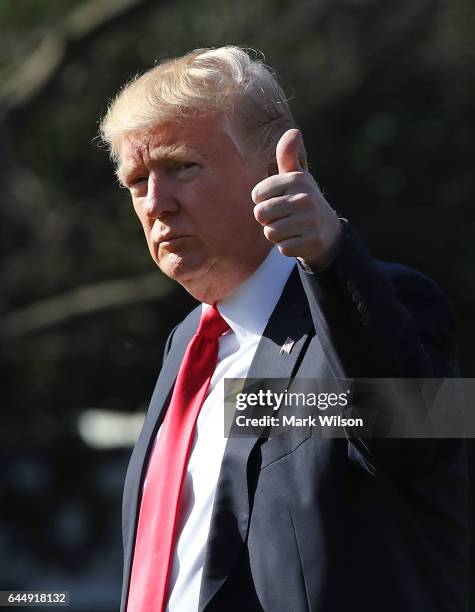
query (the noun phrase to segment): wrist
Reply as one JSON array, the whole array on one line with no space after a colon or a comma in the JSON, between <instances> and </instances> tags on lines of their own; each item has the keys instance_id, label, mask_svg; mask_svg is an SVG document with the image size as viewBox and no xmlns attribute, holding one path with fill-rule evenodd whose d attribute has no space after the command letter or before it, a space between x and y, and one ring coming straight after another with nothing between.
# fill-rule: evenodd
<instances>
[{"instance_id":1,"label":"wrist","mask_svg":"<svg viewBox=\"0 0 475 612\"><path fill-rule=\"evenodd\" d=\"M327 270L333 263L341 251L348 237L348 233L347 226L349 222L346 218L336 217L338 224L336 232L331 244L324 256L314 260L298 257L298 259L305 271L317 273Z\"/></svg>"}]
</instances>

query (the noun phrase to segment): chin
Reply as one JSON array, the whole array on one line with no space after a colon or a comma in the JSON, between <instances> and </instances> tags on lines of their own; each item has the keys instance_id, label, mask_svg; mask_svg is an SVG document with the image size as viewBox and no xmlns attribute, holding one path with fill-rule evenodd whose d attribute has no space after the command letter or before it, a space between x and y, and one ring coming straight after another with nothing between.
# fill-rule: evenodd
<instances>
[{"instance_id":1,"label":"chin","mask_svg":"<svg viewBox=\"0 0 475 612\"><path fill-rule=\"evenodd\" d=\"M170 278L180 283L185 283L199 277L205 272L203 263L199 264L199 262L194 261L189 257L173 253L169 253L165 257L161 257L157 262L159 267L164 274Z\"/></svg>"},{"instance_id":2,"label":"chin","mask_svg":"<svg viewBox=\"0 0 475 612\"><path fill-rule=\"evenodd\" d=\"M219 266L215 266L209 259L187 257L175 254L167 254L166 258L161 258L158 264L162 272L168 277L182 285L184 289L200 302L213 303L223 297L223 290L226 290L225 276L223 279L223 273Z\"/></svg>"}]
</instances>

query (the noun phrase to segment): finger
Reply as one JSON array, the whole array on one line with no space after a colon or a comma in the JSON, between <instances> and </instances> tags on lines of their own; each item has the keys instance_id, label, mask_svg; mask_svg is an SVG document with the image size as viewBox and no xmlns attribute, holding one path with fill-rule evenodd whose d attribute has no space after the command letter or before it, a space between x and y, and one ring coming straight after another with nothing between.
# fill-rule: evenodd
<instances>
[{"instance_id":1,"label":"finger","mask_svg":"<svg viewBox=\"0 0 475 612\"><path fill-rule=\"evenodd\" d=\"M257 204L265 200L285 195L291 191L305 190L302 184L302 180L305 180L303 175L299 172L295 172L291 173L273 175L259 182L253 189L251 193L252 198L255 204Z\"/></svg>"},{"instance_id":2,"label":"finger","mask_svg":"<svg viewBox=\"0 0 475 612\"><path fill-rule=\"evenodd\" d=\"M302 193L295 193L297 194L283 196L266 200L257 204L254 208L254 214L257 221L263 225L271 223L277 219L291 217L296 221L304 222L313 220L311 214L309 218L308 203L308 194Z\"/></svg>"},{"instance_id":3,"label":"finger","mask_svg":"<svg viewBox=\"0 0 475 612\"><path fill-rule=\"evenodd\" d=\"M279 219L286 218L291 214L291 203L287 197L279 197L277 198L272 198L264 201L258 204L254 207L254 215L257 221L262 225L267 225Z\"/></svg>"},{"instance_id":4,"label":"finger","mask_svg":"<svg viewBox=\"0 0 475 612\"><path fill-rule=\"evenodd\" d=\"M267 239L271 242L275 244L279 244L293 238L297 238L300 237L295 227L288 223L288 219L280 219L273 223L264 227L264 234Z\"/></svg>"},{"instance_id":5,"label":"finger","mask_svg":"<svg viewBox=\"0 0 475 612\"><path fill-rule=\"evenodd\" d=\"M293 236L278 242L278 248L281 254L290 257L300 257L302 249L302 236Z\"/></svg>"},{"instance_id":6,"label":"finger","mask_svg":"<svg viewBox=\"0 0 475 612\"><path fill-rule=\"evenodd\" d=\"M300 150L303 146L303 139L301 133L298 129L288 129L281 137L276 146L276 158L279 174L284 174L290 172L300 172L304 170L300 163L298 155Z\"/></svg>"}]
</instances>

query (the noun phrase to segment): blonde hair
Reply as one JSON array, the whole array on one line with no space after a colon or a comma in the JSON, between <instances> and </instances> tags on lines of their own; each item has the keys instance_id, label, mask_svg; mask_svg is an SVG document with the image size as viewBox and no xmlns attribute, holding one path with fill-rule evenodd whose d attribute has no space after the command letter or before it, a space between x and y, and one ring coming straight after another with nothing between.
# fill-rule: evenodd
<instances>
[{"instance_id":1,"label":"blonde hair","mask_svg":"<svg viewBox=\"0 0 475 612\"><path fill-rule=\"evenodd\" d=\"M244 49L234 46L226 46L221 48L197 49L179 58L167 60L127 83L112 101L100 125L100 136L109 149L112 159L117 163L119 159L119 148L121 140L125 135L143 130L167 121L178 121L215 113L224 115L225 129L234 142L239 153L244 156L258 154L275 161L275 147L281 135L288 129L296 126L285 95L272 69L258 59L253 59ZM303 149L299 156L306 167L306 155Z\"/></svg>"}]
</instances>

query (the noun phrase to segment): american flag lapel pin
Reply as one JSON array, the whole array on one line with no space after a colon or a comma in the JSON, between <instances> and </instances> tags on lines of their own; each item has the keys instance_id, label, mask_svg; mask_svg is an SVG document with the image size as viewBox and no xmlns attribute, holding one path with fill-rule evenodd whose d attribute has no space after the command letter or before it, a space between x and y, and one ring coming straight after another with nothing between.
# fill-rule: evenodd
<instances>
[{"instance_id":1,"label":"american flag lapel pin","mask_svg":"<svg viewBox=\"0 0 475 612\"><path fill-rule=\"evenodd\" d=\"M291 351L295 343L295 342L292 338L288 337L287 338L285 342L282 346L280 350L280 354L290 354Z\"/></svg>"}]
</instances>

